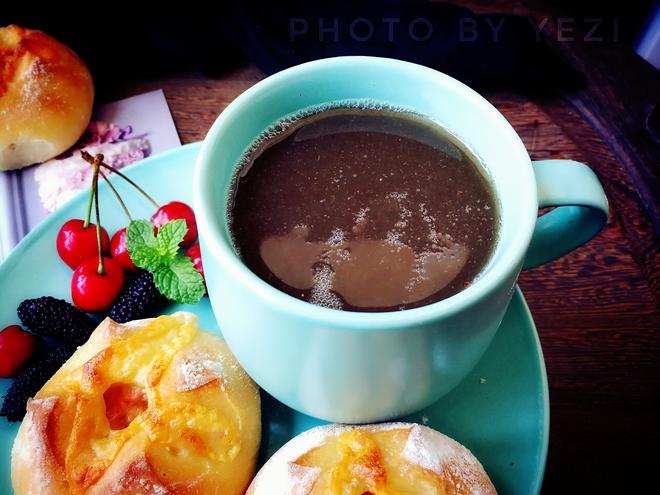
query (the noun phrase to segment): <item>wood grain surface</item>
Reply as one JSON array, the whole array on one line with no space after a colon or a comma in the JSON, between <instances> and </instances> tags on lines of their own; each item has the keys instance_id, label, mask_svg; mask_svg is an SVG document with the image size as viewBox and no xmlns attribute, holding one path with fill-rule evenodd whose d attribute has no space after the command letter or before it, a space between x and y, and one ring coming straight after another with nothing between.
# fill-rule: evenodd
<instances>
[{"instance_id":1,"label":"wood grain surface","mask_svg":"<svg viewBox=\"0 0 660 495\"><path fill-rule=\"evenodd\" d=\"M519 282L535 319L545 355L551 395L551 439L543 493L610 493L621 489L630 494L635 481L653 477L660 438L657 424L660 393L660 279L657 230L658 146L644 132L644 114L660 93L659 74L629 51L618 47L585 48L578 43L557 48L565 59L585 76L587 85L575 93L550 92L541 96L499 91L484 95L503 113L523 139L532 159L569 158L585 162L596 171L610 200L611 216L605 229L588 244L558 260L522 273ZM183 143L203 139L214 119L231 100L264 76L257 69L247 66L232 71L217 79L188 75L115 85L100 97L110 100L158 88L163 88Z\"/></svg>"}]
</instances>

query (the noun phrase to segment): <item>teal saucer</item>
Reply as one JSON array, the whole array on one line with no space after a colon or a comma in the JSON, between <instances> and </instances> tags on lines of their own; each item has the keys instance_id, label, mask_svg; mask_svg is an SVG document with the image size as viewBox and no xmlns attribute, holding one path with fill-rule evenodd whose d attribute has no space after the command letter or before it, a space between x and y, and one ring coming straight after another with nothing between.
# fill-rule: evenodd
<instances>
[{"instance_id":1,"label":"teal saucer","mask_svg":"<svg viewBox=\"0 0 660 495\"><path fill-rule=\"evenodd\" d=\"M521 292L517 289L500 328L492 344L471 374L451 392L435 404L402 420L424 424L448 435L468 447L483 464L500 494L528 495L540 492L548 446L549 416L548 388L543 358L536 330L531 315ZM87 194L83 193L49 217L25 238L0 266L0 327L20 323L15 313L18 305L23 299L49 295L69 300L71 271L59 258L55 248L55 239L61 224L69 218L84 218ZM195 143L147 159L126 169L127 173L163 204L174 199L192 203L191 190L192 174L200 143ZM261 455L262 463L290 438L324 422L298 413L263 393L263 410L264 432ZM0 494L11 494L10 459L11 447L19 424L10 424L0 417ZM127 220L107 185L100 184L100 199L103 224L110 234L127 224ZM118 178L114 176L113 181L135 218L148 218L153 212L149 204ZM219 332L208 299L194 306L174 305L165 311L186 310L199 314L201 327ZM0 379L0 396L4 395L10 381Z\"/></svg>"}]
</instances>

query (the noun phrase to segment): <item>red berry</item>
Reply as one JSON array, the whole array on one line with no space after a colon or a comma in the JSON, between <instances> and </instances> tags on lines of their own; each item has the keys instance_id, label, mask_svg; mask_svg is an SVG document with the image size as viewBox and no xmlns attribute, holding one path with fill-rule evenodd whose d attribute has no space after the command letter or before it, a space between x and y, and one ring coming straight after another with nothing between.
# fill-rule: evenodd
<instances>
[{"instance_id":1,"label":"red berry","mask_svg":"<svg viewBox=\"0 0 660 495\"><path fill-rule=\"evenodd\" d=\"M91 222L88 227L84 228L84 221L79 219L72 219L63 224L58 234L56 243L58 253L62 260L70 267L74 269L83 261L98 254L96 227ZM107 254L110 244L109 237L105 229L101 228L102 251Z\"/></svg>"},{"instance_id":2,"label":"red berry","mask_svg":"<svg viewBox=\"0 0 660 495\"><path fill-rule=\"evenodd\" d=\"M82 262L74 272L71 283L71 293L74 304L83 311L94 312L102 312L109 309L122 290L124 283L124 274L120 265L113 259L104 256L104 263L105 273L101 275L97 273L99 262L98 257L92 257Z\"/></svg>"},{"instance_id":3,"label":"red berry","mask_svg":"<svg viewBox=\"0 0 660 495\"><path fill-rule=\"evenodd\" d=\"M0 378L11 378L27 361L32 355L36 347L37 341L35 336L27 332L23 331L21 327L17 325L13 325L5 328L0 334Z\"/></svg>"},{"instance_id":4,"label":"red berry","mask_svg":"<svg viewBox=\"0 0 660 495\"><path fill-rule=\"evenodd\" d=\"M110 253L113 259L126 271L135 271L137 268L130 257L127 249L126 240L126 228L122 228L114 234L110 242Z\"/></svg>"},{"instance_id":5,"label":"red berry","mask_svg":"<svg viewBox=\"0 0 660 495\"><path fill-rule=\"evenodd\" d=\"M198 237L197 227L194 213L191 207L181 202L174 201L162 206L151 218L151 221L158 229L172 220L181 219L185 220L188 230L180 247L187 247L193 244Z\"/></svg>"},{"instance_id":6,"label":"red berry","mask_svg":"<svg viewBox=\"0 0 660 495\"><path fill-rule=\"evenodd\" d=\"M202 263L201 253L200 248L200 244L198 243L189 248L184 254L189 257L192 261L195 268L204 278L204 271Z\"/></svg>"}]
</instances>

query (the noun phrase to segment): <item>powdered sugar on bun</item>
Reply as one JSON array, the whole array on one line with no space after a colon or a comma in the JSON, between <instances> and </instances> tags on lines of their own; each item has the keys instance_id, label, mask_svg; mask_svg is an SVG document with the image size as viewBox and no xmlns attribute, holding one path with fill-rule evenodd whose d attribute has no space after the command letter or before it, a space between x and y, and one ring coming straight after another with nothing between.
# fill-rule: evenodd
<instances>
[{"instance_id":1,"label":"powdered sugar on bun","mask_svg":"<svg viewBox=\"0 0 660 495\"><path fill-rule=\"evenodd\" d=\"M221 361L207 354L208 355L198 356L194 359L187 358L182 360L177 367L180 382L177 387L177 390L183 392L197 389L215 380L222 379L224 375Z\"/></svg>"},{"instance_id":2,"label":"powdered sugar on bun","mask_svg":"<svg viewBox=\"0 0 660 495\"><path fill-rule=\"evenodd\" d=\"M392 493L404 492L413 495L426 495L432 493L443 493L449 495L494 495L496 491L480 463L469 450L443 434L421 425L406 423L386 423L375 425L354 426L344 425L327 425L312 429L297 436L275 453L259 472L248 490L247 495L328 495L350 493L378 493L382 490Z\"/></svg>"},{"instance_id":3,"label":"powdered sugar on bun","mask_svg":"<svg viewBox=\"0 0 660 495\"><path fill-rule=\"evenodd\" d=\"M61 153L73 145L82 134L90 120L94 95L94 89L90 73L86 66L72 50L43 32L12 25L0 29L0 170L12 169L47 160Z\"/></svg>"},{"instance_id":4,"label":"powdered sugar on bun","mask_svg":"<svg viewBox=\"0 0 660 495\"><path fill-rule=\"evenodd\" d=\"M141 455L128 464L119 476L107 477L94 487L90 495L124 495L128 494L147 495L169 495L173 492L158 481L157 476L145 455Z\"/></svg>"},{"instance_id":5,"label":"powdered sugar on bun","mask_svg":"<svg viewBox=\"0 0 660 495\"><path fill-rule=\"evenodd\" d=\"M28 401L24 424L28 425L20 430L12 451L12 463L27 467L23 469L12 469L12 483L24 486L26 495L31 495L55 493L65 493L66 487L59 475L61 474L53 451L48 440L46 429L58 401L57 397L49 397L41 399L33 399ZM45 468L33 471L31 467L37 465Z\"/></svg>"},{"instance_id":6,"label":"powdered sugar on bun","mask_svg":"<svg viewBox=\"0 0 660 495\"><path fill-rule=\"evenodd\" d=\"M442 476L455 485L456 490L460 490L464 486L469 488L469 493L476 495L493 493L491 490L492 486L487 478L480 463L468 449L452 439L432 429L419 425L412 425L406 446L400 455L409 462Z\"/></svg>"}]
</instances>

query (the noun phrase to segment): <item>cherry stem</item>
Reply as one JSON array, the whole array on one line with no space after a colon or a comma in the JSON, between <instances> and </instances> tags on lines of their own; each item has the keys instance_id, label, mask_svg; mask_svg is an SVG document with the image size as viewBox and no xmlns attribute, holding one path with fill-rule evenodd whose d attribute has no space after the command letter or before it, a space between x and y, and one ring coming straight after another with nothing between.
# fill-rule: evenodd
<instances>
[{"instance_id":1,"label":"cherry stem","mask_svg":"<svg viewBox=\"0 0 660 495\"><path fill-rule=\"evenodd\" d=\"M105 181L111 189L120 204L130 223L132 221L132 217L126 205L118 192L106 175L100 170L100 174Z\"/></svg>"},{"instance_id":2,"label":"cherry stem","mask_svg":"<svg viewBox=\"0 0 660 495\"><path fill-rule=\"evenodd\" d=\"M126 181L138 190L156 209L160 209L160 204L153 199L149 194L136 183L129 178L114 167L102 162L101 166L113 172Z\"/></svg>"},{"instance_id":3,"label":"cherry stem","mask_svg":"<svg viewBox=\"0 0 660 495\"><path fill-rule=\"evenodd\" d=\"M139 191L146 199L152 203L156 209L160 209L160 205L143 189L136 183L118 170L118 169L103 162L103 156L104 155L100 154L95 156L101 156L100 166L105 168L113 172L126 181ZM85 151L81 149L81 154L83 158L89 163L93 163L95 159L92 155Z\"/></svg>"},{"instance_id":4,"label":"cherry stem","mask_svg":"<svg viewBox=\"0 0 660 495\"><path fill-rule=\"evenodd\" d=\"M102 247L102 236L101 229L100 212L98 196L98 179L100 171L100 164L103 158L102 155L97 155L94 160L94 174L92 187L95 192L94 197L95 209L96 225L97 243L99 258L99 264L96 272L100 275L104 275L105 271Z\"/></svg>"},{"instance_id":5,"label":"cherry stem","mask_svg":"<svg viewBox=\"0 0 660 495\"><path fill-rule=\"evenodd\" d=\"M92 208L94 198L95 194L94 180L93 179L89 198L87 212L85 221L83 225L83 229L87 229L89 227L91 218ZM96 170L94 172L96 175Z\"/></svg>"}]
</instances>

